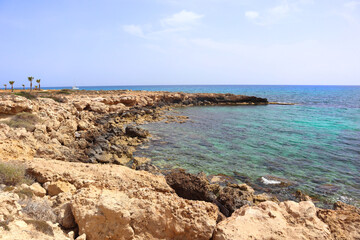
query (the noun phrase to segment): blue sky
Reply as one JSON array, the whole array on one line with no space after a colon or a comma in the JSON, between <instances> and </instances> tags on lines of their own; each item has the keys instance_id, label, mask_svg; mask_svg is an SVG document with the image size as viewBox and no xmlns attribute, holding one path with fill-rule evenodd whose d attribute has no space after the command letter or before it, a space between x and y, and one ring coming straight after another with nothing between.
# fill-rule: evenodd
<instances>
[{"instance_id":1,"label":"blue sky","mask_svg":"<svg viewBox=\"0 0 360 240\"><path fill-rule=\"evenodd\" d=\"M360 0L341 1L337 0L271 0L265 1L247 0L74 0L40 1L0 0L0 85L14 79L16 87L27 82L26 78L30 75L42 79L43 86L100 85L206 84L323 84L360 85Z\"/></svg>"}]
</instances>

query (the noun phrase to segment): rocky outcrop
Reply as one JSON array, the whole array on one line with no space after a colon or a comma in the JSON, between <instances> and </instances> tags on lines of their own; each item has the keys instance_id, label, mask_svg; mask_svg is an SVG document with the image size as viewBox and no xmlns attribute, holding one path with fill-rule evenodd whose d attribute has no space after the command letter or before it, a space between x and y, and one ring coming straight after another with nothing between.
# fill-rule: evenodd
<instances>
[{"instance_id":1,"label":"rocky outcrop","mask_svg":"<svg viewBox=\"0 0 360 240\"><path fill-rule=\"evenodd\" d=\"M32 101L29 100L23 97L18 96L4 95L0 97L0 114L14 114L22 112L29 112L33 110L33 106Z\"/></svg>"},{"instance_id":2,"label":"rocky outcrop","mask_svg":"<svg viewBox=\"0 0 360 240\"><path fill-rule=\"evenodd\" d=\"M249 186L245 184L231 184L228 181L224 187L218 184L211 184L204 173L200 173L196 175L188 173L181 169L175 169L166 174L166 182L175 190L175 192L181 197L192 200L200 200L213 203L218 206L219 210L224 216L229 217L235 210L247 205L253 205L270 200L277 201L277 199L266 194L255 194L253 189ZM222 218L219 215L219 220Z\"/></svg>"},{"instance_id":3,"label":"rocky outcrop","mask_svg":"<svg viewBox=\"0 0 360 240\"><path fill-rule=\"evenodd\" d=\"M87 238L92 240L101 239L210 239L215 228L218 211L216 206L210 203L186 200L177 196L173 190L166 183L164 177L156 176L146 172L132 170L126 167L111 165L95 165L48 160L35 159L29 163L28 173L45 186L52 183L66 182L77 189L71 196L70 205L75 221L79 228L79 234L86 234ZM59 198L60 194L53 197L54 201Z\"/></svg>"},{"instance_id":4,"label":"rocky outcrop","mask_svg":"<svg viewBox=\"0 0 360 240\"><path fill-rule=\"evenodd\" d=\"M333 239L340 240L356 239L360 239L360 209L346 204L341 202L334 203L334 210L326 209L318 209L317 214L318 218L328 225L332 235Z\"/></svg>"},{"instance_id":5,"label":"rocky outcrop","mask_svg":"<svg viewBox=\"0 0 360 240\"><path fill-rule=\"evenodd\" d=\"M306 201L298 203L289 201L278 204L270 201L266 201L256 206L245 206L235 211L231 217L219 223L215 232L213 239L218 240L249 239L291 239L295 240L306 239L316 240L325 239L332 239L329 227L316 216L316 208L312 202Z\"/></svg>"}]
</instances>

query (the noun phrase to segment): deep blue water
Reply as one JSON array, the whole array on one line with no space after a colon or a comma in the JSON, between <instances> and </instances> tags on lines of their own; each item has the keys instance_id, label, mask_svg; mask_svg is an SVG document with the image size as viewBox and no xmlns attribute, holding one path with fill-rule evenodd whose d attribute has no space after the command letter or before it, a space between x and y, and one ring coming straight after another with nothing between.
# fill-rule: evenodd
<instances>
[{"instance_id":1,"label":"deep blue water","mask_svg":"<svg viewBox=\"0 0 360 240\"><path fill-rule=\"evenodd\" d=\"M156 165L166 168L181 167L193 172L203 171L209 174L226 174L232 176L240 176L257 184L262 176L271 175L287 179L295 183L294 188L303 190L309 194L330 201L342 200L359 206L360 188L360 86L124 86L122 87L80 87L80 89L93 90L131 89L136 90L229 93L266 97L269 101L297 103L293 105L198 107L179 108L175 110L176 114L189 116L190 121L183 124L173 123L167 124L163 122L147 124L143 126L151 131L154 137L147 149L139 150L138 154L150 157Z\"/></svg>"}]
</instances>

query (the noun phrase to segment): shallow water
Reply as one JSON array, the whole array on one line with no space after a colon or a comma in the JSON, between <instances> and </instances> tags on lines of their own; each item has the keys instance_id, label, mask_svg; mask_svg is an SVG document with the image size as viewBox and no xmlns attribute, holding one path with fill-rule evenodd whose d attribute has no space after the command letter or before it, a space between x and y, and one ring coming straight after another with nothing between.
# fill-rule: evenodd
<instances>
[{"instance_id":1,"label":"shallow water","mask_svg":"<svg viewBox=\"0 0 360 240\"><path fill-rule=\"evenodd\" d=\"M263 86L242 86L223 89L214 87L212 92L229 92L266 97L271 101L294 102L300 105L237 106L196 107L180 108L176 109L176 114L189 116L190 120L183 124L173 123L167 124L163 122L147 124L143 126L151 131L155 138L146 149L139 150L137 154L150 157L156 165L166 168L181 167L193 172L203 171L209 174L224 174L234 176L242 176L255 183L263 176L270 175L285 178L295 183L294 189L300 189L323 200L331 202L339 200L354 204L359 206L360 192L360 87ZM212 90L207 87L203 92Z\"/></svg>"},{"instance_id":2,"label":"shallow water","mask_svg":"<svg viewBox=\"0 0 360 240\"><path fill-rule=\"evenodd\" d=\"M215 107L193 107L176 109L177 114L190 116L190 121L183 124L174 123L166 124L162 122L149 124L143 126L150 130L154 137L147 148L138 150L136 154L150 157L156 165L166 168L182 167L192 172L204 171L209 174L225 174L234 176L243 181L249 181L256 185L263 176L270 175L285 178L296 184L290 190L300 189L313 196L320 198L323 202L340 200L360 206L360 178L359 174L360 166L360 86L238 86L110 86L78 87L85 90L111 90L124 89L158 91L206 92L242 94L266 98L270 101L297 103L298 105L239 106ZM290 191L284 190L279 194L286 194Z\"/></svg>"}]
</instances>

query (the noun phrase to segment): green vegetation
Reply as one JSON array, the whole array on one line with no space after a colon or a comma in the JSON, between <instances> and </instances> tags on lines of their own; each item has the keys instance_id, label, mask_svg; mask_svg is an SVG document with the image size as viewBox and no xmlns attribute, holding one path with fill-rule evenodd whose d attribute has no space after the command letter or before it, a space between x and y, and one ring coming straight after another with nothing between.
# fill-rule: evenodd
<instances>
[{"instance_id":1,"label":"green vegetation","mask_svg":"<svg viewBox=\"0 0 360 240\"><path fill-rule=\"evenodd\" d=\"M14 95L16 95L24 97L30 100L38 98L37 97L37 96L28 92L22 91L18 93L14 93Z\"/></svg>"},{"instance_id":2,"label":"green vegetation","mask_svg":"<svg viewBox=\"0 0 360 240\"><path fill-rule=\"evenodd\" d=\"M23 165L19 164L10 163L0 162L0 184L4 184L8 186L13 186L18 185L24 183L28 183L31 181L30 180L26 175L25 167Z\"/></svg>"},{"instance_id":3,"label":"green vegetation","mask_svg":"<svg viewBox=\"0 0 360 240\"><path fill-rule=\"evenodd\" d=\"M17 194L18 194L18 195L21 199L32 198L34 195L32 190L28 188L20 188L22 189L17 189L13 192Z\"/></svg>"},{"instance_id":4,"label":"green vegetation","mask_svg":"<svg viewBox=\"0 0 360 240\"><path fill-rule=\"evenodd\" d=\"M4 121L4 123L13 128L24 128L28 131L34 131L35 127L35 124L40 123L40 119L37 116L30 113L24 112L22 112L12 117L11 120L7 121Z\"/></svg>"},{"instance_id":5,"label":"green vegetation","mask_svg":"<svg viewBox=\"0 0 360 240\"><path fill-rule=\"evenodd\" d=\"M30 93L32 90L32 82L34 78L35 77L30 76L32 77L28 77L28 81L30 82Z\"/></svg>"},{"instance_id":6,"label":"green vegetation","mask_svg":"<svg viewBox=\"0 0 360 240\"><path fill-rule=\"evenodd\" d=\"M14 91L13 86L13 84L16 82L14 81L9 81L9 83L11 86L12 93Z\"/></svg>"},{"instance_id":7,"label":"green vegetation","mask_svg":"<svg viewBox=\"0 0 360 240\"><path fill-rule=\"evenodd\" d=\"M22 84L23 90L25 90L25 84Z\"/></svg>"},{"instance_id":8,"label":"green vegetation","mask_svg":"<svg viewBox=\"0 0 360 240\"><path fill-rule=\"evenodd\" d=\"M41 90L40 85L40 83L41 79L37 79L36 81L39 85L38 86L39 90Z\"/></svg>"},{"instance_id":9,"label":"green vegetation","mask_svg":"<svg viewBox=\"0 0 360 240\"><path fill-rule=\"evenodd\" d=\"M41 98L50 98L57 102L61 103L65 103L66 101L66 99L62 97L51 95L44 95L46 96L41 96Z\"/></svg>"},{"instance_id":10,"label":"green vegetation","mask_svg":"<svg viewBox=\"0 0 360 240\"><path fill-rule=\"evenodd\" d=\"M7 84L4 84L5 90L7 90Z\"/></svg>"},{"instance_id":11,"label":"green vegetation","mask_svg":"<svg viewBox=\"0 0 360 240\"><path fill-rule=\"evenodd\" d=\"M57 94L65 94L67 95L71 94L72 90L68 89L62 89L58 91Z\"/></svg>"}]
</instances>

